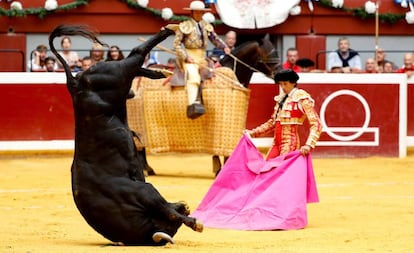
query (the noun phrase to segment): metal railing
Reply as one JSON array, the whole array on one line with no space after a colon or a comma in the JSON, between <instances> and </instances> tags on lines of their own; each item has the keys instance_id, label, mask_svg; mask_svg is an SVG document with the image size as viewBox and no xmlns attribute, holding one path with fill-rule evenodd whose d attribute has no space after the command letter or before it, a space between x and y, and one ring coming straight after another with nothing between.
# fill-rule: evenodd
<instances>
[{"instance_id":1,"label":"metal railing","mask_svg":"<svg viewBox=\"0 0 414 253\"><path fill-rule=\"evenodd\" d=\"M89 56L89 51L90 53L91 49L71 49L70 51L76 52L79 54L79 58L82 59L84 55L85 56ZM29 55L30 63L29 71L32 71L32 62L35 50L32 50ZM133 49L120 49L126 58L128 55L132 50ZM159 54L159 58L163 54L168 54L162 50L156 49L154 49L150 52L158 52ZM103 49L104 53L104 60L106 57L106 55L109 49L107 48L105 48ZM51 50L47 50L48 56L53 56L55 55L51 54ZM62 50L58 50L59 53ZM84 53L87 52L87 54L81 54ZM163 57L161 58L166 58L167 57ZM162 61L160 58L159 60Z\"/></svg>"},{"instance_id":2,"label":"metal railing","mask_svg":"<svg viewBox=\"0 0 414 253\"><path fill-rule=\"evenodd\" d=\"M175 57L169 53L159 49L154 49L150 51L153 52L157 52L158 54L159 59L157 59L161 62L167 62L168 58ZM91 50L92 49L72 49L70 50L78 53L83 52L87 52L87 56ZM32 71L32 63L34 52L37 50L32 50L29 57L30 61L30 66L27 70ZM130 52L133 50L131 49L120 49L126 58ZM206 55L210 55L213 50L209 49L210 50L206 50ZM106 54L108 50L105 47L104 52L104 58L106 58ZM50 50L47 50L48 55L52 56ZM81 59L83 58L80 54L79 57ZM23 62L23 67L24 65L24 60ZM58 52L60 51L62 50L58 50Z\"/></svg>"}]
</instances>

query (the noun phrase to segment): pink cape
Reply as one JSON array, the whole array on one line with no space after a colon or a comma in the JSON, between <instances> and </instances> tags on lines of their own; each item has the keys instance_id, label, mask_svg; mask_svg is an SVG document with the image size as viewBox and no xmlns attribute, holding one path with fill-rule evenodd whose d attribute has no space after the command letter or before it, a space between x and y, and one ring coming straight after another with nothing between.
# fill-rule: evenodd
<instances>
[{"instance_id":1,"label":"pink cape","mask_svg":"<svg viewBox=\"0 0 414 253\"><path fill-rule=\"evenodd\" d=\"M304 228L307 224L307 203L319 202L318 194L310 155L302 156L298 150L266 161L262 155L247 136L243 136L239 143L215 180L199 206L191 216L200 219L206 227L245 230L284 230Z\"/></svg>"}]
</instances>

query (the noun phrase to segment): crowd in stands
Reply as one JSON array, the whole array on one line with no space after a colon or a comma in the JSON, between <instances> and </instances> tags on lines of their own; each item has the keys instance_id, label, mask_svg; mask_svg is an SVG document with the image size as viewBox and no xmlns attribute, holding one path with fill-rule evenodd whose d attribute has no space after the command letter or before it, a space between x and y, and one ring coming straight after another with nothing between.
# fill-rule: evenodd
<instances>
[{"instance_id":1,"label":"crowd in stands","mask_svg":"<svg viewBox=\"0 0 414 253\"><path fill-rule=\"evenodd\" d=\"M337 73L406 73L409 78L414 74L414 53L408 52L404 54L403 63L402 67L399 68L394 62L390 61L386 58L385 50L381 48L377 48L374 53L374 56L366 59L364 65L362 65L361 58L357 50L350 49L350 40L346 37L341 37L338 41L338 48L327 55L327 66L326 70L316 69L311 68L315 65L311 59L305 58L300 58L298 50L296 48L292 47L287 50L286 59L282 66L283 69L291 69L297 72L314 72Z\"/></svg>"},{"instance_id":2,"label":"crowd in stands","mask_svg":"<svg viewBox=\"0 0 414 253\"><path fill-rule=\"evenodd\" d=\"M414 52L409 52L405 53L403 59L403 64L401 67L386 58L386 51L382 48L376 48L373 56L366 59L363 65L359 52L351 48L349 39L345 37L338 38L338 48L326 55L327 65L326 69L315 69L315 62L308 58L301 58L299 52L295 47L291 47L286 51L285 60L282 64L282 69L291 69L296 72L337 73L406 73L409 78L414 74ZM94 64L101 61L115 61L124 59L125 57L119 46L113 45L108 49L96 43L92 45L89 55L80 58L78 53L71 49L71 41L70 37L63 37L61 40L61 51L58 52L66 61L73 72L84 71ZM32 54L31 58L28 62L27 67L30 71L37 72L50 72L63 71L63 65L53 56L48 56L48 47L45 45L38 45ZM162 65L158 59L158 52L155 51L148 55L143 67L148 67L163 68L171 70L175 67L175 58L171 58ZM233 31L228 31L225 35L224 41L231 50L235 48L237 40L237 34ZM220 66L218 62L224 55L224 51L214 48L208 56L216 66Z\"/></svg>"},{"instance_id":3,"label":"crowd in stands","mask_svg":"<svg viewBox=\"0 0 414 253\"><path fill-rule=\"evenodd\" d=\"M91 48L88 55L80 58L77 52L71 50L71 42L70 37L62 37L61 44L62 50L58 52L66 61L73 72L79 72L87 69L98 62L105 61L119 61L125 58L124 54L118 45L113 45L106 49L101 45L97 43L94 43ZM32 53L31 59L28 61L27 66L28 70L32 72L63 72L63 65L52 54L48 55L48 47L42 44L37 46L36 48ZM144 64L144 67L148 67L152 66L159 67L160 63L157 52L152 52L147 57ZM175 58L170 58L164 66L171 68L172 62L175 62Z\"/></svg>"}]
</instances>

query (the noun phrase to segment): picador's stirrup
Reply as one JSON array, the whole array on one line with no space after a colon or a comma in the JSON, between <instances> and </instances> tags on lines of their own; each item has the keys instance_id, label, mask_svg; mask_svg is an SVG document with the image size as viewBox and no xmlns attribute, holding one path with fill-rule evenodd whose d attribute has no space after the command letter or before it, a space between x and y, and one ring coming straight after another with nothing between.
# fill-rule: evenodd
<instances>
[{"instance_id":1,"label":"picador's stirrup","mask_svg":"<svg viewBox=\"0 0 414 253\"><path fill-rule=\"evenodd\" d=\"M187 116L187 117L191 119L195 119L205 114L206 112L205 108L203 104L195 103L192 104L187 106L187 112L186 110Z\"/></svg>"},{"instance_id":2,"label":"picador's stirrup","mask_svg":"<svg viewBox=\"0 0 414 253\"><path fill-rule=\"evenodd\" d=\"M187 112L186 110L187 117L191 119L195 119L205 114L206 112L203 99L202 92L202 83L204 82L201 82L198 89L197 99L196 99L195 103L192 104L187 106Z\"/></svg>"}]
</instances>

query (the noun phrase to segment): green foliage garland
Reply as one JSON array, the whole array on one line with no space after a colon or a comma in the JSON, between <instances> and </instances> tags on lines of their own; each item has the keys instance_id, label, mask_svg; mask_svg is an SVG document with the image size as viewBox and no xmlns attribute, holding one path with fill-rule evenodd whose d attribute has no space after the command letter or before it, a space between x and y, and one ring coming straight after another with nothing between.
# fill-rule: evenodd
<instances>
[{"instance_id":1,"label":"green foliage garland","mask_svg":"<svg viewBox=\"0 0 414 253\"><path fill-rule=\"evenodd\" d=\"M366 12L364 7L355 8L351 8L344 7L340 8L337 8L343 10L347 12L348 13L352 13L352 15L358 17L362 19L375 18L375 14L370 14ZM383 14L379 14L379 18L380 22L393 24L399 21L400 20L405 18L405 14L400 14L387 13ZM324 7L328 7L333 8L331 0L319 0L318 4Z\"/></svg>"},{"instance_id":2,"label":"green foliage garland","mask_svg":"<svg viewBox=\"0 0 414 253\"><path fill-rule=\"evenodd\" d=\"M55 10L49 11L42 7L36 8L29 8L20 10L16 10L12 9L7 10L3 8L0 8L0 16L15 17L24 17L30 15L36 15L40 18L44 18L47 15L61 10L65 11L69 10L74 9L81 5L87 5L89 1L85 0L75 0L74 2L58 6Z\"/></svg>"},{"instance_id":3,"label":"green foliage garland","mask_svg":"<svg viewBox=\"0 0 414 253\"><path fill-rule=\"evenodd\" d=\"M0 16L15 17L24 17L30 15L36 15L40 18L44 18L46 15L51 14L57 11L66 11L77 8L82 5L87 5L89 0L75 0L74 2L58 6L55 10L48 11L44 7L34 8L30 8L19 10L8 9L0 8ZM337 8L353 14L351 15L358 17L362 19L374 18L376 15L366 13L364 7L352 8L343 7L341 8ZM153 14L154 16L161 17L161 10L156 9L147 7L143 7L137 4L137 0L120 0L126 3L129 7L142 10L147 11ZM388 23L393 24L400 20L405 18L405 14L398 14L387 13L383 14L379 14L379 20L383 23ZM323 7L335 8L332 4L331 0L318 0L317 4ZM189 18L186 16L181 16L173 15L170 20L180 22ZM222 20L217 20L212 24L216 25L223 24Z\"/></svg>"},{"instance_id":4,"label":"green foliage garland","mask_svg":"<svg viewBox=\"0 0 414 253\"><path fill-rule=\"evenodd\" d=\"M139 9L144 10L150 12L154 15L160 17L161 17L162 11L157 9L147 7L143 7L137 4L137 1L131 0L120 0L124 2L131 8ZM174 15L168 20L172 21L176 21L180 22L188 19L188 16L180 16ZM217 20L212 23L215 25L223 24L224 23L220 20Z\"/></svg>"}]
</instances>

